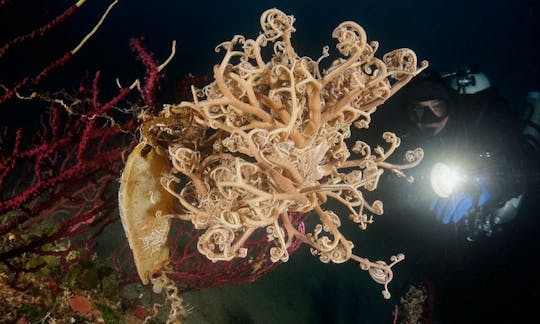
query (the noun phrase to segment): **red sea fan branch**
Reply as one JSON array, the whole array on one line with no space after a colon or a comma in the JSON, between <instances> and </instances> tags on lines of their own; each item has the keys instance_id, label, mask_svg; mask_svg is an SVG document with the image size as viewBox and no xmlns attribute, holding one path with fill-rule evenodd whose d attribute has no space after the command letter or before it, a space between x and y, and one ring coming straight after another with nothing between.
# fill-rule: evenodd
<instances>
[{"instance_id":1,"label":"red sea fan branch","mask_svg":"<svg viewBox=\"0 0 540 324\"><path fill-rule=\"evenodd\" d=\"M47 65L33 77L26 77L19 81L10 87L4 87L4 94L0 96L0 105L6 102L19 92L21 90L30 85L35 86L39 84L50 72L59 68L72 58L72 56L78 52L95 33L99 28L108 14L119 0L115 0L109 6L95 26L74 48L66 52L60 57ZM0 58L6 54L11 47L24 41L44 36L44 34L63 22L76 11L76 9L86 2L84 0L79 0L76 4L68 9L45 25L25 35L16 37L4 45L0 49Z\"/></svg>"},{"instance_id":2,"label":"red sea fan branch","mask_svg":"<svg viewBox=\"0 0 540 324\"><path fill-rule=\"evenodd\" d=\"M42 37L51 30L56 27L62 23L75 13L84 1L82 1L73 5L51 21L42 26L31 31L23 35L18 36L14 38L10 41L3 45L0 49L0 59L6 54L9 49L16 45L24 42L30 40L37 38ZM0 8L4 3L5 2L0 2Z\"/></svg>"},{"instance_id":3,"label":"red sea fan branch","mask_svg":"<svg viewBox=\"0 0 540 324\"><path fill-rule=\"evenodd\" d=\"M156 62L150 53L147 52L142 46L140 39L131 39L131 45L133 50L137 55L146 68L146 75L145 84L142 90L143 97L148 108L150 112L157 113L157 108L154 101L156 89L156 83L159 78L158 76L159 68Z\"/></svg>"}]
</instances>

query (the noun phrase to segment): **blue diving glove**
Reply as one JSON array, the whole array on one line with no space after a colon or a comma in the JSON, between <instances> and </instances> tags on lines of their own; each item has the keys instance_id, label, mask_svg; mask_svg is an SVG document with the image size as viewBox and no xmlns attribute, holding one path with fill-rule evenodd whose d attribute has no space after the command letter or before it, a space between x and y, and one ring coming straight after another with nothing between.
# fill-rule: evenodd
<instances>
[{"instance_id":1,"label":"blue diving glove","mask_svg":"<svg viewBox=\"0 0 540 324\"><path fill-rule=\"evenodd\" d=\"M438 197L433 200L430 205L430 211L435 212L436 219L440 220L445 224L452 222L456 223L460 222L467 213L473 208L479 208L485 205L490 200L491 196L489 191L484 182L478 181L475 185L473 192L469 191L463 191L452 195L446 198L442 198Z\"/></svg>"}]
</instances>

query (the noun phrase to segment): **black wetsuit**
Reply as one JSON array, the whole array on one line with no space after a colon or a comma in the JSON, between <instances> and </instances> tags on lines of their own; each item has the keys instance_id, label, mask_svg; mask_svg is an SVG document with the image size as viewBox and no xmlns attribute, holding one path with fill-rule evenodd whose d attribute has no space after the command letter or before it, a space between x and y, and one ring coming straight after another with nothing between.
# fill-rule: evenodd
<instances>
[{"instance_id":1,"label":"black wetsuit","mask_svg":"<svg viewBox=\"0 0 540 324\"><path fill-rule=\"evenodd\" d=\"M487 90L474 95L453 95L450 101L450 113L448 122L444 130L436 136L431 137L421 133L412 125L404 130L398 130L403 150L395 153L396 157L407 149L422 147L425 152L424 160L417 168L406 171L417 179L412 185L388 175L381 180L381 198L385 204L385 213L381 233L391 233L396 247L406 255L404 267L414 274L411 282L399 282L404 292L409 285L430 281L435 285L435 300L434 319L442 323L493 323L508 320L514 321L519 316L537 316L535 309L530 307L540 300L540 276L535 275L531 261L540 254L540 219L536 211L539 205L537 186L530 176L537 164L535 155L524 146L516 119L506 107L506 103L495 90ZM459 163L466 165L468 169L485 175L490 181L489 186L493 205L524 190L528 196L515 220L505 225L502 231L493 237L479 239L473 242L467 241L460 224L442 224L429 209L429 202L434 197L429 180L429 171L434 162Z\"/></svg>"}]
</instances>

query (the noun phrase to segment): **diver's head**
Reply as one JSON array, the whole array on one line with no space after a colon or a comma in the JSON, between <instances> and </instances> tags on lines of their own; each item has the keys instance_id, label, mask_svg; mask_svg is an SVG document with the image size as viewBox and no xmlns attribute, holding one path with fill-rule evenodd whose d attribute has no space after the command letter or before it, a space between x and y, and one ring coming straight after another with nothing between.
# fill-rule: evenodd
<instances>
[{"instance_id":1,"label":"diver's head","mask_svg":"<svg viewBox=\"0 0 540 324\"><path fill-rule=\"evenodd\" d=\"M449 116L449 102L451 90L447 86L441 77L435 73L431 72L425 75L421 75L419 79L415 80L409 84L405 91L407 103L407 107L411 121L417 126L419 130L429 135L435 136L441 132L447 124Z\"/></svg>"}]
</instances>

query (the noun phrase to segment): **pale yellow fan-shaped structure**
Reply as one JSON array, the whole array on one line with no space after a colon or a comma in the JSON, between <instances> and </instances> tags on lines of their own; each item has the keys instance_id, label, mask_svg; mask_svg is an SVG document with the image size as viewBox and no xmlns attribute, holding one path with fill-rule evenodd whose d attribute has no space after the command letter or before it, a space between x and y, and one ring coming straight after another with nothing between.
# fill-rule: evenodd
<instances>
[{"instance_id":1,"label":"pale yellow fan-shaped structure","mask_svg":"<svg viewBox=\"0 0 540 324\"><path fill-rule=\"evenodd\" d=\"M119 192L119 207L122 224L135 260L138 273L143 284L148 284L152 275L169 261L169 248L166 244L170 227L170 218L161 217L163 213L170 211L174 202L174 197L167 193L160 183L160 175L170 171L170 163L166 155L158 150L152 149L145 152L146 143L141 143L135 147L129 156L122 174Z\"/></svg>"}]
</instances>

